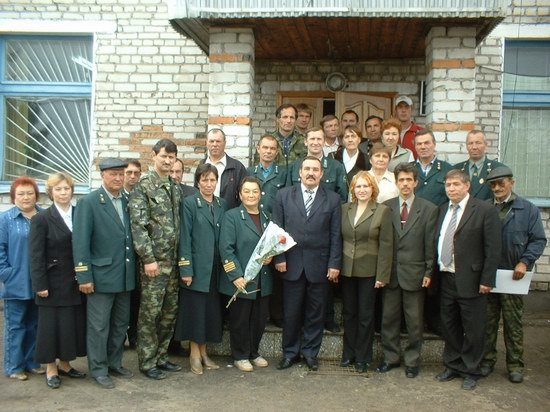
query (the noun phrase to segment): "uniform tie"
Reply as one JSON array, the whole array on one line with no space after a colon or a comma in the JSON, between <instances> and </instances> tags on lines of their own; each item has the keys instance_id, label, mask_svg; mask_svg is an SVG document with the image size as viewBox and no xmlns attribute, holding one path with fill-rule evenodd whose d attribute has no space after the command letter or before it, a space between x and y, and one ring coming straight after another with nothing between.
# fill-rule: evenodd
<instances>
[{"instance_id":1,"label":"uniform tie","mask_svg":"<svg viewBox=\"0 0 550 412\"><path fill-rule=\"evenodd\" d=\"M472 177L477 177L478 175L478 168L476 164L474 164L472 168Z\"/></svg>"},{"instance_id":2,"label":"uniform tie","mask_svg":"<svg viewBox=\"0 0 550 412\"><path fill-rule=\"evenodd\" d=\"M403 202L400 216L401 222L401 229L403 229L406 223L408 216L407 202Z\"/></svg>"},{"instance_id":3,"label":"uniform tie","mask_svg":"<svg viewBox=\"0 0 550 412\"><path fill-rule=\"evenodd\" d=\"M457 220L457 213L460 206L458 205L451 205L452 213L451 219L448 226L443 239L442 248L441 261L445 267L450 266L452 260L454 245L454 234L456 230Z\"/></svg>"},{"instance_id":4,"label":"uniform tie","mask_svg":"<svg viewBox=\"0 0 550 412\"><path fill-rule=\"evenodd\" d=\"M312 206L313 200L313 195L314 191L309 189L306 189L305 191L308 195L307 200L306 198L305 204L306 216L309 216L310 211Z\"/></svg>"}]
</instances>

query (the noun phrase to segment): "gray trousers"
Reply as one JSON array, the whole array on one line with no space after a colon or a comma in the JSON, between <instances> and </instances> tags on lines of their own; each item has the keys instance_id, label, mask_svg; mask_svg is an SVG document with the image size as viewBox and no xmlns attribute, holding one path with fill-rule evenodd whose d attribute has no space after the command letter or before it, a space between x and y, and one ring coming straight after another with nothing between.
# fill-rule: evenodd
<instances>
[{"instance_id":1,"label":"gray trousers","mask_svg":"<svg viewBox=\"0 0 550 412\"><path fill-rule=\"evenodd\" d=\"M87 295L87 354L89 371L92 377L107 376L109 368L119 368L121 365L124 347L124 343L130 315L130 292L112 293L96 293L98 292Z\"/></svg>"}]
</instances>

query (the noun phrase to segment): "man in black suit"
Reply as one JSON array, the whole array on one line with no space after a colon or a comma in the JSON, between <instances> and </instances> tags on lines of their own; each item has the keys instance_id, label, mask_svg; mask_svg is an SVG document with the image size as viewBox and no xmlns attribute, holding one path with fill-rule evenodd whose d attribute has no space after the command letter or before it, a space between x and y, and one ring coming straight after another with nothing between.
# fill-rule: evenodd
<instances>
[{"instance_id":1,"label":"man in black suit","mask_svg":"<svg viewBox=\"0 0 550 412\"><path fill-rule=\"evenodd\" d=\"M170 171L170 176L173 180L175 184L179 187L182 194L182 199L190 195L194 195L197 191L195 187L187 185L182 182L184 167L182 159L176 159L176 160Z\"/></svg>"},{"instance_id":2,"label":"man in black suit","mask_svg":"<svg viewBox=\"0 0 550 412\"><path fill-rule=\"evenodd\" d=\"M309 156L303 160L300 169L301 183L281 190L277 194L273 212L273 221L286 230L298 244L285 253L274 258L275 267L283 279L283 357L277 369L287 369L296 362L301 352L310 370L318 370L317 356L321 345L322 339L328 287L330 282L337 282L341 266L342 243L341 238L341 204L339 196L334 192L319 185L323 172L321 162L317 157ZM303 328L303 337L300 343Z\"/></svg>"},{"instance_id":3,"label":"man in black suit","mask_svg":"<svg viewBox=\"0 0 550 412\"><path fill-rule=\"evenodd\" d=\"M394 170L396 184L399 190L399 196L383 203L391 209L394 237L394 245L392 271L390 281L384 291L382 327L381 338L384 361L378 368L378 372L386 372L400 365L400 346L401 314L403 310L408 336L408 342L403 353L406 377L415 378L418 374L418 366L422 344L425 289L430 285L435 257L435 228L438 212L437 207L430 202L415 195L414 190L417 184L417 166L413 163L400 163Z\"/></svg>"},{"instance_id":4,"label":"man in black suit","mask_svg":"<svg viewBox=\"0 0 550 412\"><path fill-rule=\"evenodd\" d=\"M475 389L477 378L481 375L480 364L484 354L485 331L487 326L486 317L487 295L495 285L496 272L501 250L501 226L497 211L491 204L477 199L469 194L470 182L468 174L461 170L451 170L446 174L445 187L450 204L441 206L437 240L438 262L441 279L441 327L445 345L443 360L446 369L435 377L440 382L449 381L460 375L464 377L462 388L468 390Z\"/></svg>"}]
</instances>

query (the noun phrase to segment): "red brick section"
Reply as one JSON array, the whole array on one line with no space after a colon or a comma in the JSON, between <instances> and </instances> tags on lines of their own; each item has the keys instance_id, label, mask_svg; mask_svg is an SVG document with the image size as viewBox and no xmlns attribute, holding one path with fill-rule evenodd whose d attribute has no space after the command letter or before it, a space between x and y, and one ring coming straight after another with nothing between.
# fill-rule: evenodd
<instances>
[{"instance_id":1,"label":"red brick section","mask_svg":"<svg viewBox=\"0 0 550 412\"><path fill-rule=\"evenodd\" d=\"M210 62L212 63L216 62L221 63L245 62L250 62L252 57L248 54L238 53L234 54L224 53L220 53L218 54L210 54L209 59Z\"/></svg>"},{"instance_id":2,"label":"red brick section","mask_svg":"<svg viewBox=\"0 0 550 412\"><path fill-rule=\"evenodd\" d=\"M223 124L251 125L251 119L248 117L228 117L216 116L212 116L208 118L208 124L214 125Z\"/></svg>"},{"instance_id":3,"label":"red brick section","mask_svg":"<svg viewBox=\"0 0 550 412\"><path fill-rule=\"evenodd\" d=\"M445 132L466 131L472 131L475 127L475 123L433 123L426 126L426 127L434 132Z\"/></svg>"},{"instance_id":4,"label":"red brick section","mask_svg":"<svg viewBox=\"0 0 550 412\"><path fill-rule=\"evenodd\" d=\"M429 66L428 64L427 70L430 71L433 69L450 69L471 68L475 68L475 59L441 59L439 60L433 60Z\"/></svg>"}]
</instances>

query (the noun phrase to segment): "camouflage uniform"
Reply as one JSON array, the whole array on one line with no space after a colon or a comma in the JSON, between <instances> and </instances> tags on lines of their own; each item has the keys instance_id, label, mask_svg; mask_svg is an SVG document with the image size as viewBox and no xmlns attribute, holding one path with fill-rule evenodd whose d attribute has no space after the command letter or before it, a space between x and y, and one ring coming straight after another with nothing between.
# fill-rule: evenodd
<instances>
[{"instance_id":1,"label":"camouflage uniform","mask_svg":"<svg viewBox=\"0 0 550 412\"><path fill-rule=\"evenodd\" d=\"M177 313L178 297L178 278L176 268L180 223L179 209L182 193L169 177L163 178L153 171L142 178L130 195L130 213L133 241L136 252L140 258L141 300L138 322L138 335L137 350L140 370L145 371L168 362L167 350L173 333ZM156 277L148 277L144 271L144 264L158 262L160 274Z\"/></svg>"},{"instance_id":2,"label":"camouflage uniform","mask_svg":"<svg viewBox=\"0 0 550 412\"><path fill-rule=\"evenodd\" d=\"M512 193L508 202L496 206L502 223L502 253L499 265L499 269L513 270L518 262L523 262L527 267L528 271L532 270L535 262L543 253L546 243L545 233L538 208L528 201ZM523 309L523 295L501 294L494 293L488 295L486 341L484 358L480 364L493 368L497 359L497 351L496 346L501 312L502 312L504 341L506 349L506 364L508 372L523 372L523 327L522 323Z\"/></svg>"},{"instance_id":3,"label":"camouflage uniform","mask_svg":"<svg viewBox=\"0 0 550 412\"><path fill-rule=\"evenodd\" d=\"M304 136L296 129L292 132L292 137L288 147L288 153L285 153L284 146L284 138L276 130L268 134L276 138L278 145L278 154L274 161L276 165L288 168L297 160L307 156L307 148L304 141ZM256 152L254 156L254 165L256 165L260 162L259 154Z\"/></svg>"}]
</instances>

